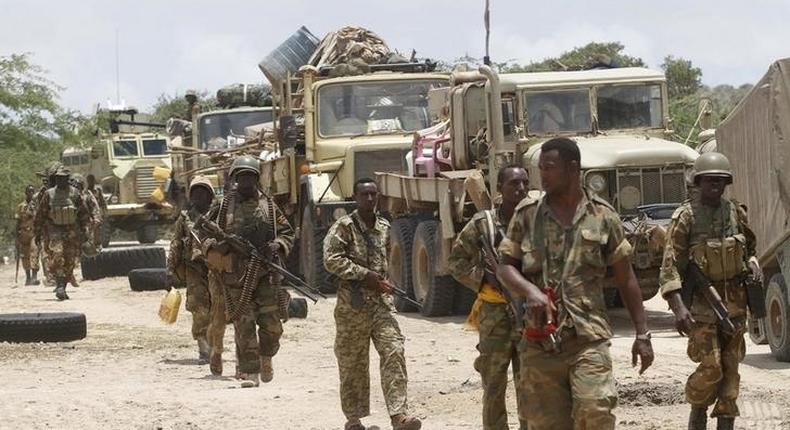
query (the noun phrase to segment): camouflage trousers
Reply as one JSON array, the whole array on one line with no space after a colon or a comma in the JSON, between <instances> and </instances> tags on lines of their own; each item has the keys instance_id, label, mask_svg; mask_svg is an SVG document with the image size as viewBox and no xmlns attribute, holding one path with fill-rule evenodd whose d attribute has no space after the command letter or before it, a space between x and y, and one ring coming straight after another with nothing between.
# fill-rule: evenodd
<instances>
[{"instance_id":1,"label":"camouflage trousers","mask_svg":"<svg viewBox=\"0 0 790 430\"><path fill-rule=\"evenodd\" d=\"M66 282L73 278L73 272L80 255L80 245L79 236L75 229L51 229L43 240L43 246L47 257L48 277L57 281L60 280Z\"/></svg>"},{"instance_id":2,"label":"camouflage trousers","mask_svg":"<svg viewBox=\"0 0 790 430\"><path fill-rule=\"evenodd\" d=\"M243 373L260 373L260 357L272 357L276 355L280 346L279 342L284 329L279 316L275 289L267 283L265 276L255 290L245 312L233 322L234 326L236 350L239 371ZM237 306L241 298L242 286L238 284L225 285L230 297L230 301Z\"/></svg>"},{"instance_id":3,"label":"camouflage trousers","mask_svg":"<svg viewBox=\"0 0 790 430\"><path fill-rule=\"evenodd\" d=\"M518 384L520 377L520 366L517 348L520 336L513 328L507 312L507 305L482 302L478 318L479 324L479 341L477 348L480 354L475 360L474 367L481 375L483 390L483 405L482 418L484 430L508 430L508 422L506 400L506 395L508 379L508 369L512 364L517 401L517 407L521 421L521 429L527 429L525 417L526 399L523 388Z\"/></svg>"},{"instance_id":4,"label":"camouflage trousers","mask_svg":"<svg viewBox=\"0 0 790 430\"><path fill-rule=\"evenodd\" d=\"M194 339L207 338L207 332L210 321L210 317L211 297L209 292L208 279L199 271L188 268L185 270L186 276L186 308L192 315L192 335ZM224 325L223 327L223 336L224 334Z\"/></svg>"},{"instance_id":5,"label":"camouflage trousers","mask_svg":"<svg viewBox=\"0 0 790 430\"><path fill-rule=\"evenodd\" d=\"M610 342L606 340L590 341L578 338L573 330L566 330L562 333L561 352L557 354L545 352L539 344L523 341L520 346L521 374L521 385L524 389L529 400L526 407L526 414L530 430L611 430L615 428L615 417L611 410L616 406L617 398L612 372L612 362L609 350Z\"/></svg>"},{"instance_id":6,"label":"camouflage trousers","mask_svg":"<svg viewBox=\"0 0 790 430\"><path fill-rule=\"evenodd\" d=\"M734 334L724 334L716 324L696 322L689 336L687 354L692 361L699 364L697 368L688 378L685 391L687 401L694 407L705 408L715 403L712 416L736 417L740 415L736 402L739 392L740 376L738 372L738 367L745 355L744 326L745 321L742 317L733 321L741 328Z\"/></svg>"},{"instance_id":7,"label":"camouflage trousers","mask_svg":"<svg viewBox=\"0 0 790 430\"><path fill-rule=\"evenodd\" d=\"M31 270L34 271L39 271L39 250L37 245L35 243L33 231L22 231L17 238L19 245L19 257L25 271Z\"/></svg>"},{"instance_id":8,"label":"camouflage trousers","mask_svg":"<svg viewBox=\"0 0 790 430\"><path fill-rule=\"evenodd\" d=\"M390 416L408 413L407 398L407 374L404 353L404 338L394 317L394 308L390 299L377 295L367 295L362 309L354 309L351 304L351 290L344 287L338 290L335 310L336 334L334 350L338 365L340 381L340 394L342 410L347 419L362 418L370 415L370 397L369 348L371 341L379 355L379 362L381 381L385 402Z\"/></svg>"},{"instance_id":9,"label":"camouflage trousers","mask_svg":"<svg viewBox=\"0 0 790 430\"><path fill-rule=\"evenodd\" d=\"M224 351L224 337L227 323L226 304L224 293L224 287L215 271L210 270L208 276L208 289L210 301L209 314L209 320L206 329L206 336L213 353L220 354Z\"/></svg>"}]
</instances>

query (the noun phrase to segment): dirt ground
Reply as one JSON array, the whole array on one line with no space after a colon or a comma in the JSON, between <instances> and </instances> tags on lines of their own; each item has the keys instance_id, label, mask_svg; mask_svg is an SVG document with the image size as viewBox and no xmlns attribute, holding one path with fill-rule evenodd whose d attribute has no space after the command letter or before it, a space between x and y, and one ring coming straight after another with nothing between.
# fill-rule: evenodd
<instances>
[{"instance_id":1,"label":"dirt ground","mask_svg":"<svg viewBox=\"0 0 790 430\"><path fill-rule=\"evenodd\" d=\"M125 277L83 282L80 289L70 288L71 301L57 302L51 288L15 286L13 265L0 265L0 313L70 311L86 313L88 325L87 338L78 342L45 344L0 344L0 429L99 429L339 429L344 421L339 405L337 369L333 350L333 298L310 306L308 319L287 321L280 352L275 359L275 380L256 389L241 389L230 376L234 367L232 326L226 333L225 376L212 378L207 365L198 362L196 347L190 335L191 316L183 309L176 324L169 326L158 321L157 310L163 292L132 292ZM423 418L425 429L480 429L480 378L471 366L475 356L476 333L463 330L462 317L427 319L410 314L396 316L405 335L410 401L414 413ZM671 316L659 298L647 303L657 358L652 368L641 378L630 365L631 325L624 310L611 312L616 335L611 344L621 405L616 409L618 429L685 429L687 407L684 403L683 385L693 366L685 356L685 341L671 329ZM773 361L767 347L750 344L742 368L741 419L735 422L738 429L790 429L790 364ZM388 429L389 423L379 386L375 353L372 347L372 415L364 423ZM517 428L512 388L508 394L511 428Z\"/></svg>"}]
</instances>

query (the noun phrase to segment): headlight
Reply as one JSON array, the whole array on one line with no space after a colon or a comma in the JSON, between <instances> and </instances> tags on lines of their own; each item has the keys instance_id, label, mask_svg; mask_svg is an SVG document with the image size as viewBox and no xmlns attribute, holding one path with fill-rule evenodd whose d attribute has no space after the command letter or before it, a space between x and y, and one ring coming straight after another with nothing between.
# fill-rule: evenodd
<instances>
[{"instance_id":1,"label":"headlight","mask_svg":"<svg viewBox=\"0 0 790 430\"><path fill-rule=\"evenodd\" d=\"M334 220L336 221L347 214L347 210L341 207L333 210L332 215Z\"/></svg>"},{"instance_id":2,"label":"headlight","mask_svg":"<svg viewBox=\"0 0 790 430\"><path fill-rule=\"evenodd\" d=\"M605 190L607 185L605 176L600 173L592 173L587 176L586 183L587 187L596 193L600 194Z\"/></svg>"},{"instance_id":3,"label":"headlight","mask_svg":"<svg viewBox=\"0 0 790 430\"><path fill-rule=\"evenodd\" d=\"M117 204L119 200L119 199L117 195L112 195L110 198L110 203L115 204Z\"/></svg>"},{"instance_id":4,"label":"headlight","mask_svg":"<svg viewBox=\"0 0 790 430\"><path fill-rule=\"evenodd\" d=\"M637 208L641 202L641 193L639 189L633 186L628 185L622 188L619 193L620 204L623 209L630 210Z\"/></svg>"}]
</instances>

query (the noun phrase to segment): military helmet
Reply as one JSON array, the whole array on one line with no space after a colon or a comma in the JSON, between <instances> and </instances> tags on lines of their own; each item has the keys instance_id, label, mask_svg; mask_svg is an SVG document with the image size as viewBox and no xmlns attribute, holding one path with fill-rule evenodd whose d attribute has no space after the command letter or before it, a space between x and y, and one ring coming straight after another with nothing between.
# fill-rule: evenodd
<instances>
[{"instance_id":1,"label":"military helmet","mask_svg":"<svg viewBox=\"0 0 790 430\"><path fill-rule=\"evenodd\" d=\"M253 171L256 175L260 175L260 161L256 158L252 156L248 155L243 155L235 159L230 167L229 176L233 177L239 173L245 171Z\"/></svg>"},{"instance_id":2,"label":"military helmet","mask_svg":"<svg viewBox=\"0 0 790 430\"><path fill-rule=\"evenodd\" d=\"M67 177L71 175L71 173L69 169L61 165L55 170L50 172L50 174L56 176L65 176Z\"/></svg>"},{"instance_id":3,"label":"military helmet","mask_svg":"<svg viewBox=\"0 0 790 430\"><path fill-rule=\"evenodd\" d=\"M192 190L196 187L204 187L208 189L213 197L215 194L213 186L209 178L204 176L199 175L194 177L190 183L189 188L189 194L191 195Z\"/></svg>"},{"instance_id":4,"label":"military helmet","mask_svg":"<svg viewBox=\"0 0 790 430\"><path fill-rule=\"evenodd\" d=\"M193 89L188 89L185 93L185 98L188 97L197 97L197 94L195 90Z\"/></svg>"},{"instance_id":5,"label":"military helmet","mask_svg":"<svg viewBox=\"0 0 790 430\"><path fill-rule=\"evenodd\" d=\"M731 165L727 157L720 153L716 152L709 152L701 155L697 158L694 164L693 175L692 179L695 184L698 182L698 178L705 176L717 176L726 178L728 185L732 183L733 177Z\"/></svg>"},{"instance_id":6,"label":"military helmet","mask_svg":"<svg viewBox=\"0 0 790 430\"><path fill-rule=\"evenodd\" d=\"M62 163L61 163L57 161L53 161L55 162L51 162L48 166L44 168L42 172L37 172L38 176L46 178L52 175L54 175L58 168L63 166Z\"/></svg>"},{"instance_id":7,"label":"military helmet","mask_svg":"<svg viewBox=\"0 0 790 430\"><path fill-rule=\"evenodd\" d=\"M85 180L82 174L78 173L75 173L71 175L71 180L76 184L80 184L84 185L85 181Z\"/></svg>"}]
</instances>

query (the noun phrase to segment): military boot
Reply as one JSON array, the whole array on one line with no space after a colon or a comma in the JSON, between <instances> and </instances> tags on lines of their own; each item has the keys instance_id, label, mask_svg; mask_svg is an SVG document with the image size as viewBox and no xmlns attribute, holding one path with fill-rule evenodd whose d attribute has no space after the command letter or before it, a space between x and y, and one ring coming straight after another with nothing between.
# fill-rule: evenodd
<instances>
[{"instance_id":1,"label":"military boot","mask_svg":"<svg viewBox=\"0 0 790 430\"><path fill-rule=\"evenodd\" d=\"M56 287L55 291L56 297L59 301L61 301L69 299L68 295L66 293L66 284L65 280L57 280L56 283Z\"/></svg>"},{"instance_id":2,"label":"military boot","mask_svg":"<svg viewBox=\"0 0 790 430\"><path fill-rule=\"evenodd\" d=\"M266 383L271 382L273 378L273 374L272 357L268 357L262 356L260 359L260 378L262 382Z\"/></svg>"},{"instance_id":3,"label":"military boot","mask_svg":"<svg viewBox=\"0 0 790 430\"><path fill-rule=\"evenodd\" d=\"M421 421L416 417L403 414L399 414L391 417L391 423L394 430L419 430L421 427Z\"/></svg>"},{"instance_id":4,"label":"military boot","mask_svg":"<svg viewBox=\"0 0 790 430\"><path fill-rule=\"evenodd\" d=\"M197 341L199 356L199 360L205 362L209 360L211 353L211 348L206 338L201 336Z\"/></svg>"},{"instance_id":5,"label":"military boot","mask_svg":"<svg viewBox=\"0 0 790 430\"><path fill-rule=\"evenodd\" d=\"M38 280L37 275L38 270L32 270L31 273L31 285L40 285L40 280Z\"/></svg>"},{"instance_id":6,"label":"military boot","mask_svg":"<svg viewBox=\"0 0 790 430\"><path fill-rule=\"evenodd\" d=\"M688 430L706 430L707 416L707 408L700 408L692 407L689 417Z\"/></svg>"},{"instance_id":7,"label":"military boot","mask_svg":"<svg viewBox=\"0 0 790 430\"><path fill-rule=\"evenodd\" d=\"M241 379L241 388L249 388L258 387L260 382L259 381L259 373L243 373L240 375Z\"/></svg>"},{"instance_id":8,"label":"military boot","mask_svg":"<svg viewBox=\"0 0 790 430\"><path fill-rule=\"evenodd\" d=\"M734 417L718 417L717 420L717 430L733 430L734 428Z\"/></svg>"},{"instance_id":9,"label":"military boot","mask_svg":"<svg viewBox=\"0 0 790 430\"><path fill-rule=\"evenodd\" d=\"M23 285L28 286L33 285L31 281L31 277L30 270L25 270L25 277L26 275L25 284Z\"/></svg>"}]
</instances>

